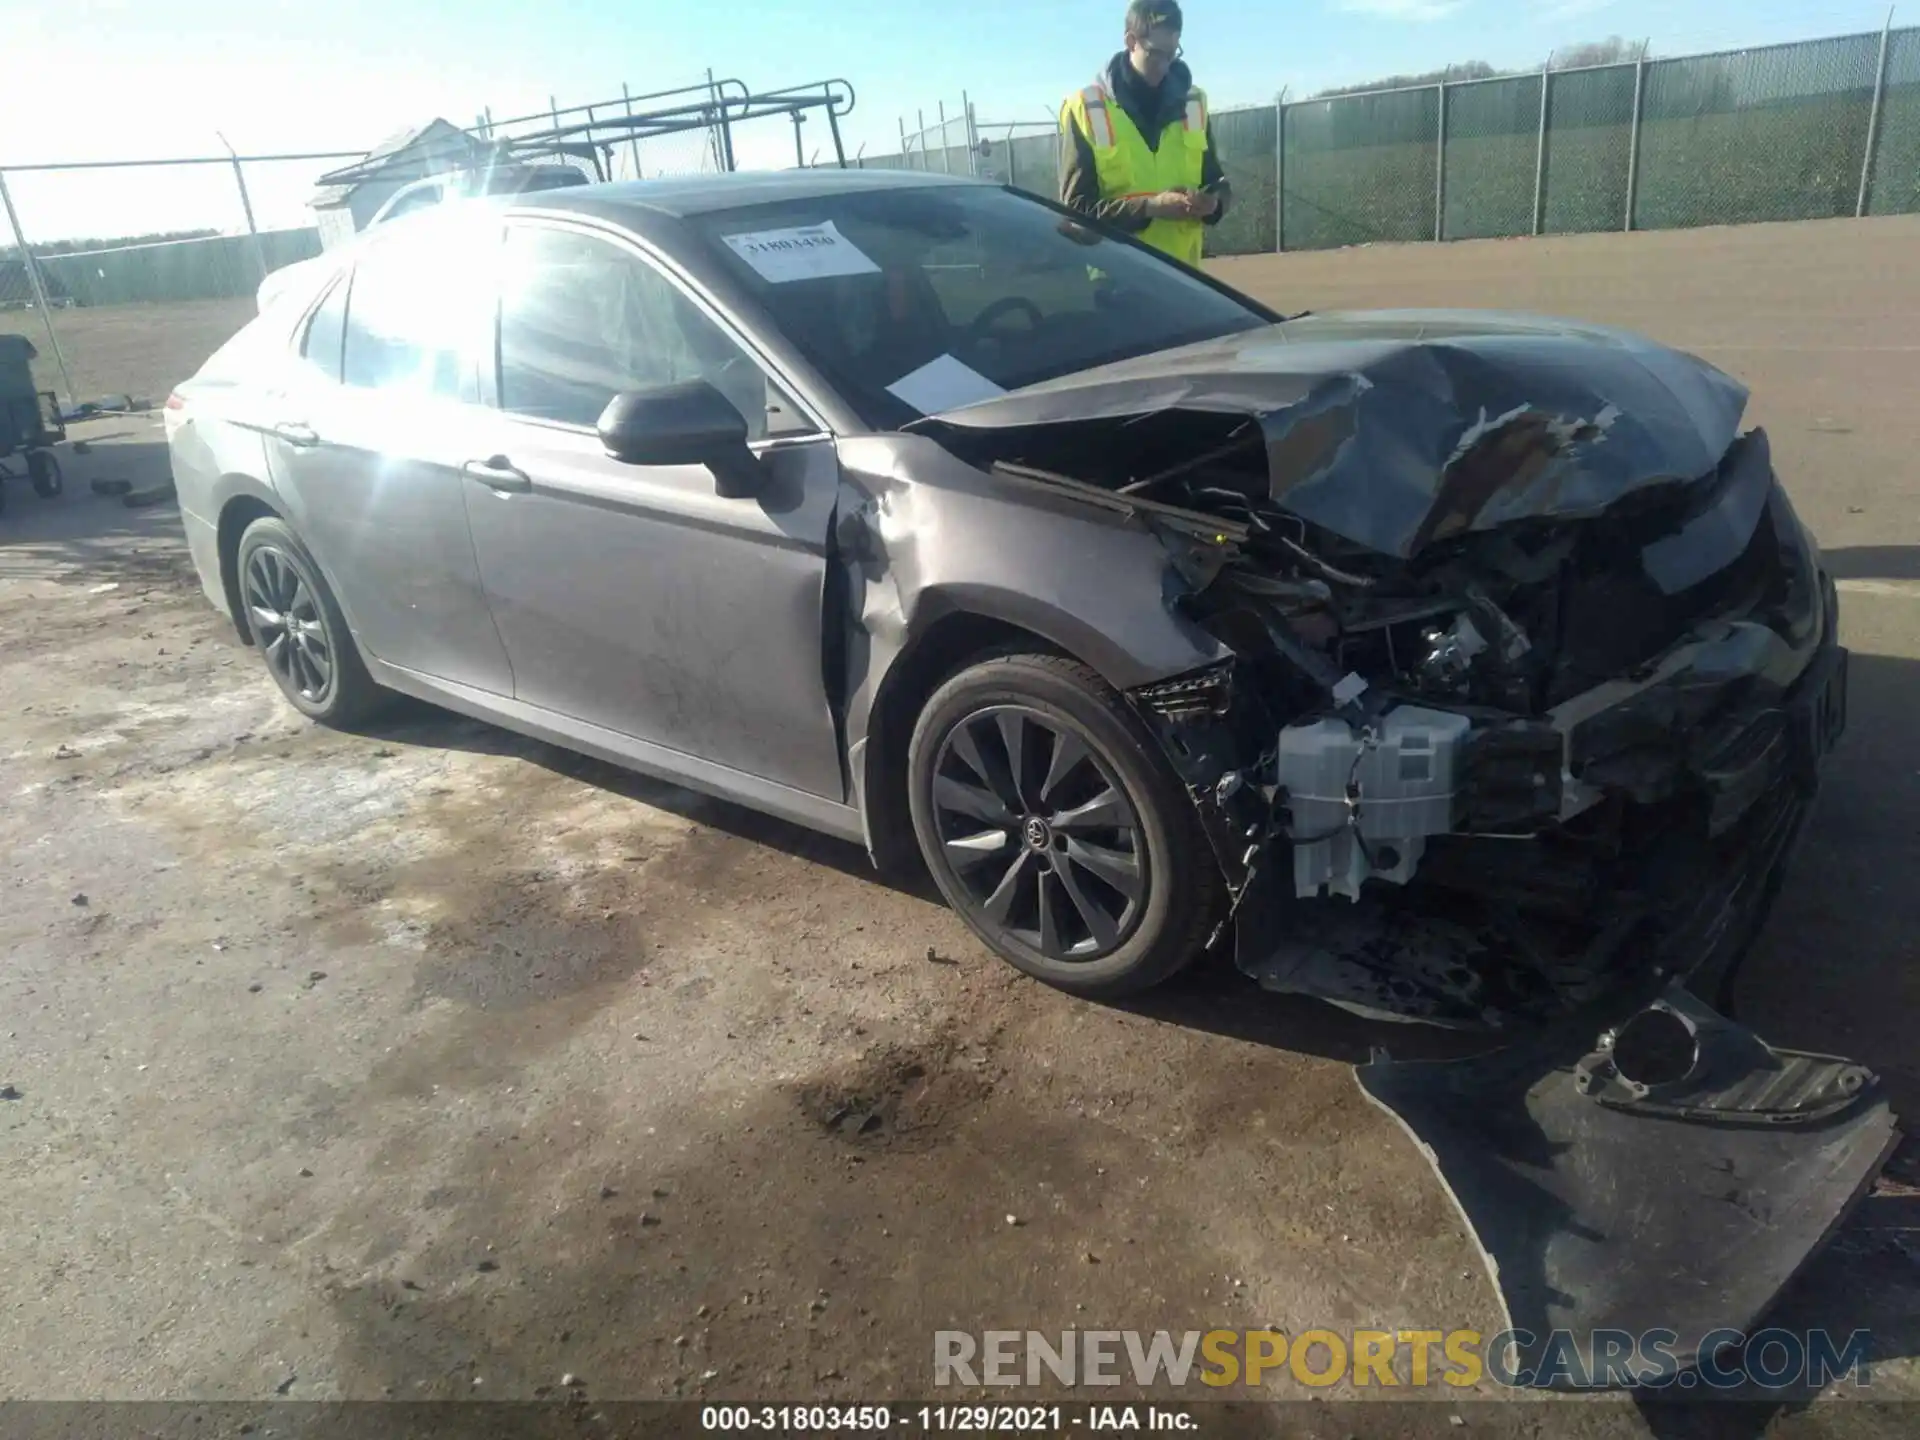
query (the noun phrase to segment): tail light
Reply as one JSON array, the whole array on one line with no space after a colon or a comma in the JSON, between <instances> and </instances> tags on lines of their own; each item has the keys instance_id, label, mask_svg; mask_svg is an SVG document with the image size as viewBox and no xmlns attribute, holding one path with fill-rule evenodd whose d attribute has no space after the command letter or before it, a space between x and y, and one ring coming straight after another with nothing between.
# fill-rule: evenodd
<instances>
[{"instance_id":1,"label":"tail light","mask_svg":"<svg viewBox=\"0 0 1920 1440\"><path fill-rule=\"evenodd\" d=\"M168 397L165 403L165 408L170 411L184 410L186 402L178 392L172 392Z\"/></svg>"}]
</instances>

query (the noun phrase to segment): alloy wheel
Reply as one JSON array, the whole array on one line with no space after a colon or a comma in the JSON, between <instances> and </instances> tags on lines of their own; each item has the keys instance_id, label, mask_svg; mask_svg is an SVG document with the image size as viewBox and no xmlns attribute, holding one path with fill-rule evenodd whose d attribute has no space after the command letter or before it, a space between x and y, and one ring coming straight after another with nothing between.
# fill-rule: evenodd
<instances>
[{"instance_id":1,"label":"alloy wheel","mask_svg":"<svg viewBox=\"0 0 1920 1440\"><path fill-rule=\"evenodd\" d=\"M1126 791L1088 737L1065 719L1025 706L1005 703L977 711L958 722L942 741L933 769L931 802L940 840L939 858L982 921L1052 960L1098 960L1125 944L1146 904L1150 879L1139 817Z\"/></svg>"},{"instance_id":2,"label":"alloy wheel","mask_svg":"<svg viewBox=\"0 0 1920 1440\"><path fill-rule=\"evenodd\" d=\"M248 558L244 579L244 599L256 637L269 666L284 686L310 703L321 703L334 675L334 656L316 595L293 562L282 550L268 544L255 549Z\"/></svg>"}]
</instances>

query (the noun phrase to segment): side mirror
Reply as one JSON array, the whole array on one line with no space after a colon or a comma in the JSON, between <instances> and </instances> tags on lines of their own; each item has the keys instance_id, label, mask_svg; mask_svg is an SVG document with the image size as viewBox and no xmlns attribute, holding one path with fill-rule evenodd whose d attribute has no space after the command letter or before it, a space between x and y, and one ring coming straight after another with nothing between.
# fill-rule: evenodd
<instances>
[{"instance_id":1,"label":"side mirror","mask_svg":"<svg viewBox=\"0 0 1920 1440\"><path fill-rule=\"evenodd\" d=\"M758 459L748 447L746 420L711 382L695 380L617 394L609 401L598 422L598 433L609 455L626 463L651 465L704 465L716 475L716 493L725 498L744 498L757 494L767 479Z\"/></svg>"}]
</instances>

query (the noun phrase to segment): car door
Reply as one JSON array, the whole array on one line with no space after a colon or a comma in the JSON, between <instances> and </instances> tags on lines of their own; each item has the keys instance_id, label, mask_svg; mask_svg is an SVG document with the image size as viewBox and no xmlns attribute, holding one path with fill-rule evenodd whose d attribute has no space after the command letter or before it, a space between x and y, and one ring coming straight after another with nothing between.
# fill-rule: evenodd
<instances>
[{"instance_id":1,"label":"car door","mask_svg":"<svg viewBox=\"0 0 1920 1440\"><path fill-rule=\"evenodd\" d=\"M635 245L610 233L550 221L514 220L508 226L499 286L495 443L475 455L466 485L474 547L494 619L512 664L515 698L580 722L817 796L843 798L842 766L823 676L822 624L827 529L836 500L838 467L831 439L804 417L737 338ZM615 393L697 378L713 382L744 414L769 482L756 497L723 498L711 471L700 464L636 465L609 456L594 424Z\"/></svg>"},{"instance_id":2,"label":"car door","mask_svg":"<svg viewBox=\"0 0 1920 1440\"><path fill-rule=\"evenodd\" d=\"M295 525L327 575L362 648L376 660L433 678L501 695L512 693L507 655L489 615L469 532L459 464L474 450L473 432L491 424L491 413L478 405L480 352L490 339L492 298L490 263L499 228L442 221L435 216L415 218L377 241L315 308L301 339L304 364L275 397L269 428L269 464Z\"/></svg>"}]
</instances>

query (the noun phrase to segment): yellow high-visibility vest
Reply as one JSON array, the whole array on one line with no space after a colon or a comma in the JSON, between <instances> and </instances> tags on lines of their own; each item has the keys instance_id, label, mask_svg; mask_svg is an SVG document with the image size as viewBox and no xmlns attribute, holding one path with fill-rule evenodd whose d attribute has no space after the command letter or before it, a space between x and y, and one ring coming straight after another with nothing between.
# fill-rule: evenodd
<instances>
[{"instance_id":1,"label":"yellow high-visibility vest","mask_svg":"<svg viewBox=\"0 0 1920 1440\"><path fill-rule=\"evenodd\" d=\"M1207 114L1204 93L1192 88L1183 115L1166 126L1157 150L1150 148L1138 127L1100 82L1069 97L1062 108L1061 125L1074 125L1091 145L1102 199L1113 199L1149 195L1175 188L1200 189L1207 146ZM1155 219L1135 237L1190 265L1198 266L1202 260L1204 223L1197 219Z\"/></svg>"}]
</instances>

